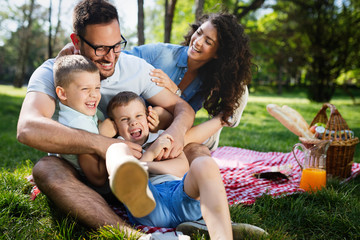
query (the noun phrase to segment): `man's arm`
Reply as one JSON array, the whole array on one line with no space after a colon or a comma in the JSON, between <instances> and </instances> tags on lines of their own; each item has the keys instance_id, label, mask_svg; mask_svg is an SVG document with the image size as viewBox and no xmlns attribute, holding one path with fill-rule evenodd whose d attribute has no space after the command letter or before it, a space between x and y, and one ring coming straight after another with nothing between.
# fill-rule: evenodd
<instances>
[{"instance_id":1,"label":"man's arm","mask_svg":"<svg viewBox=\"0 0 360 240\"><path fill-rule=\"evenodd\" d=\"M184 146L184 137L186 132L192 127L194 120L195 116L195 112L188 103L173 93L166 89L164 89L146 101L150 102L154 106L158 106L162 107L174 115L174 119L170 126L166 129L165 133L170 134L174 138L174 142L171 149L169 151L165 151L163 159L173 158L179 156Z\"/></svg>"},{"instance_id":2,"label":"man's arm","mask_svg":"<svg viewBox=\"0 0 360 240\"><path fill-rule=\"evenodd\" d=\"M28 92L26 95L20 112L17 129L17 137L18 141L29 146L45 152L48 152L64 154L96 154L104 158L105 158L107 148L112 144L120 141L120 140L109 138L96 134L81 130L69 128L51 119L52 116L55 110L55 100L47 94L39 92ZM141 156L141 146L130 142L126 142L135 157L140 158Z\"/></svg>"}]
</instances>

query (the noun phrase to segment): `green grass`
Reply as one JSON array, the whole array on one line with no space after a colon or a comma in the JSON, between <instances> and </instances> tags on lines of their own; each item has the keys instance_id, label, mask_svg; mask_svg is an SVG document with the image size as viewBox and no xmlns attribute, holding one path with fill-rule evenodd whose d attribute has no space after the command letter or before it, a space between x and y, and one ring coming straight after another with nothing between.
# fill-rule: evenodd
<instances>
[{"instance_id":1,"label":"green grass","mask_svg":"<svg viewBox=\"0 0 360 240\"><path fill-rule=\"evenodd\" d=\"M123 239L125 234L109 226L97 231L91 231L78 224L72 219L61 214L55 210L51 202L42 194L34 201L29 201L29 195L31 188L25 177L29 175L35 162L45 154L16 142L16 126L18 116L25 91L6 86L0 86L0 117L0 137L1 141L0 150L0 239ZM258 199L255 204L248 206L240 205L231 207L232 221L254 224L265 229L269 232L269 239L360 239L360 176L346 183L342 183L336 179L329 180L326 188L314 194L297 194L275 199L269 196L264 196ZM309 102L303 91L287 92L281 97L268 90L259 92L251 93L249 101L241 122L240 126L234 129L224 127L220 139L220 146L232 146L267 152L272 151L289 152L294 144L298 142L298 138L267 113L265 108L268 103L287 104L300 112L306 120L310 123L323 104ZM338 109L356 136L360 136L360 105L353 105L351 99L344 95L338 93L332 102ZM206 112L202 110L197 115L196 123L207 120ZM360 162L360 147L358 143L353 161ZM202 239L199 235L193 239Z\"/></svg>"}]
</instances>

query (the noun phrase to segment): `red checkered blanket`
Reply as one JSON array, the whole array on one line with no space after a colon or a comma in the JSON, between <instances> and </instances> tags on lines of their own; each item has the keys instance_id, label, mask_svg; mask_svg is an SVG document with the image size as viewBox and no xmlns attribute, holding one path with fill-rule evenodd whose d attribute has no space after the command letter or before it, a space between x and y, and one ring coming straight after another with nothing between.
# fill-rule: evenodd
<instances>
[{"instance_id":1,"label":"red checkered blanket","mask_svg":"<svg viewBox=\"0 0 360 240\"><path fill-rule=\"evenodd\" d=\"M304 191L298 188L301 175L300 169L294 157L292 152L285 153L277 152L259 152L240 148L230 147L219 147L216 151L212 152L212 156L219 166L228 197L228 201L230 205L237 204L251 204L255 202L257 198L265 194L275 197L279 197ZM254 177L254 173L259 173L266 172L270 169L278 166L286 166L290 167L291 171L288 179L280 179L270 180ZM165 232L174 231L174 229L164 228L159 228L147 226L137 226L137 228L145 232L151 233L156 231ZM354 163L352 167L352 174L346 181L360 174L360 163ZM125 219L127 218L124 209L112 206L115 212L120 215ZM304 157L303 152L297 149L296 154L299 159Z\"/></svg>"}]
</instances>

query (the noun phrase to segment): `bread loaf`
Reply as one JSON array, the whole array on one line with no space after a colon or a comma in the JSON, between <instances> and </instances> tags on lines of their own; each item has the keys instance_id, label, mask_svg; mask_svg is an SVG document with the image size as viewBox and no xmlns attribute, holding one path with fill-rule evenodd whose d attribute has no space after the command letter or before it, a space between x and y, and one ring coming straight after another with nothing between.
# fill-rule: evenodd
<instances>
[{"instance_id":1,"label":"bread loaf","mask_svg":"<svg viewBox=\"0 0 360 240\"><path fill-rule=\"evenodd\" d=\"M310 127L308 123L305 120L301 114L292 108L286 105L283 105L282 108L291 119L303 129L309 129Z\"/></svg>"},{"instance_id":2,"label":"bread loaf","mask_svg":"<svg viewBox=\"0 0 360 240\"><path fill-rule=\"evenodd\" d=\"M268 104L266 108L269 113L279 121L288 129L295 134L300 137L309 138L313 138L313 135L303 122L303 116L299 121L296 117L297 114L288 109L286 111L282 108L275 104ZM299 113L298 114L301 116Z\"/></svg>"}]
</instances>

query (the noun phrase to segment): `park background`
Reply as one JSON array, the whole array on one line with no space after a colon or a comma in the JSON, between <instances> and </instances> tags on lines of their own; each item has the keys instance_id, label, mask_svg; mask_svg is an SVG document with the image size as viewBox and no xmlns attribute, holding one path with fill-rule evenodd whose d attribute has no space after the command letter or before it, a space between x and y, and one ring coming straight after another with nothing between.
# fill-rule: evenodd
<instances>
[{"instance_id":1,"label":"park background","mask_svg":"<svg viewBox=\"0 0 360 240\"><path fill-rule=\"evenodd\" d=\"M330 102L336 106L357 137L360 132L360 81L359 77L360 45L360 2L351 0L318 0L300 1L250 0L246 1L232 0L215 1L209 0L173 0L113 1L119 11L122 33L129 42L127 48L145 43L167 42L180 44L191 22L202 13L225 11L235 14L251 39L251 47L257 68L254 68L249 101L240 126L234 129L224 128L220 140L220 146L231 146L266 152L288 152L299 139L267 113L265 108L268 103L286 104L299 111L309 124L325 102ZM63 46L70 41L72 9L78 1L60 0L24 0L18 1L0 0L0 109L0 182L0 239L122 239L122 233L112 228L107 228L94 232L88 230L71 219L53 210L49 201L42 195L32 203L28 198L31 188L25 177L31 174L31 168L38 159L45 154L18 143L16 139L16 124L22 101L25 95L26 85L33 71L45 60L56 55ZM233 221L250 223L265 228L270 234L269 239L360 239L360 179L358 177L346 183L338 179L329 179L327 188L315 194L299 194L276 199L264 196L251 206L236 206L231 208ZM196 123L207 120L207 113L203 109L197 114ZM355 153L354 162L360 163L359 143Z\"/></svg>"}]
</instances>

